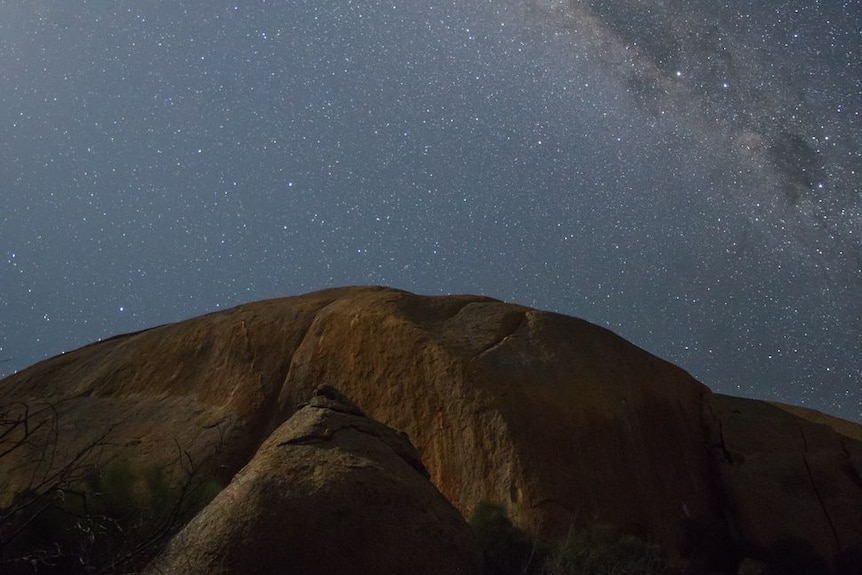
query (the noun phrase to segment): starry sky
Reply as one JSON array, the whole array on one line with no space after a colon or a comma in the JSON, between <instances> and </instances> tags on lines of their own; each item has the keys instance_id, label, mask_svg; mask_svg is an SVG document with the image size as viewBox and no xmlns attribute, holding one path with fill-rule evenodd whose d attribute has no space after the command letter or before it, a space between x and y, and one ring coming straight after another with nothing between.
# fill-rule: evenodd
<instances>
[{"instance_id":1,"label":"starry sky","mask_svg":"<svg viewBox=\"0 0 862 575\"><path fill-rule=\"evenodd\" d=\"M347 284L383 284L424 294L477 293L588 319L681 366L717 392L797 403L862 422L862 5L859 0L726 0L425 0L421 2L225 0L192 3L156 0L0 0L0 372L7 373L95 340L252 301Z\"/></svg>"}]
</instances>

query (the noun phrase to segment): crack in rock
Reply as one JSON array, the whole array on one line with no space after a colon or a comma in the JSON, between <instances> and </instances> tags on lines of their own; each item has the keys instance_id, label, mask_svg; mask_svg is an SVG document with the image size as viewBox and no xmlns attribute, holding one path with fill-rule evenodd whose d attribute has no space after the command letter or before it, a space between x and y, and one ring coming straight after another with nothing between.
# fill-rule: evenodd
<instances>
[{"instance_id":1,"label":"crack in rock","mask_svg":"<svg viewBox=\"0 0 862 575\"><path fill-rule=\"evenodd\" d=\"M803 448L802 459L813 491L828 523L836 545L836 550L841 550L841 545L838 533L831 517L828 511L823 498L817 485L807 456L808 452L808 441L801 424L797 424L803 443Z\"/></svg>"},{"instance_id":2,"label":"crack in rock","mask_svg":"<svg viewBox=\"0 0 862 575\"><path fill-rule=\"evenodd\" d=\"M470 361L477 359L490 352L504 343L511 337L527 324L529 311L521 314L521 318L517 324L513 328L503 335L496 341L490 344L476 354Z\"/></svg>"}]
</instances>

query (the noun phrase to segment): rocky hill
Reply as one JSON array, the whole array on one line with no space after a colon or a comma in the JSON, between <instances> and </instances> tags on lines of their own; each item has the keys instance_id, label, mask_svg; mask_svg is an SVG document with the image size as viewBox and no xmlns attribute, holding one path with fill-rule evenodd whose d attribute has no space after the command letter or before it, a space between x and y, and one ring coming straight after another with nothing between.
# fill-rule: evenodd
<instances>
[{"instance_id":1,"label":"rocky hill","mask_svg":"<svg viewBox=\"0 0 862 575\"><path fill-rule=\"evenodd\" d=\"M108 500L110 478L149 509L175 508L142 550L115 541L118 556L150 559L188 519L176 505L153 503L161 485L179 486L179 499L190 503L194 477L226 487L182 530L150 568L150 572L249 573L472 573L481 571L476 544L464 521L482 501L500 505L518 527L538 540L563 540L573 532L603 523L661 547L671 569L699 572L773 571L784 562L826 572L852 573L862 555L862 427L799 408L715 394L678 368L585 321L475 296L424 297L381 287L353 287L261 302L102 341L45 361L0 381L0 504L5 508L0 533L7 560L37 561L23 530L8 525L36 525L42 509L54 509L60 491L68 508L70 485L90 486L89 502ZM342 561L316 562L337 548ZM126 475L107 472L121 461ZM95 547L101 532L91 527Z\"/></svg>"}]
</instances>

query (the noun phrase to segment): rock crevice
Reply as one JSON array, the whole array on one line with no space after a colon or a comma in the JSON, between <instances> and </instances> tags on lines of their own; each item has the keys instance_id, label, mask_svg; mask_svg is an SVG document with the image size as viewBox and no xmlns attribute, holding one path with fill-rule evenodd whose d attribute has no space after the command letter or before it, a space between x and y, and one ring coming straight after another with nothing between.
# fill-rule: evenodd
<instances>
[{"instance_id":1,"label":"rock crevice","mask_svg":"<svg viewBox=\"0 0 862 575\"><path fill-rule=\"evenodd\" d=\"M805 432L801 424L797 425L802 440L803 450L801 455L810 484L813 493L818 501L835 542L834 553L838 553L842 547L838 532L832 519L820 490L815 479L809 460L808 454L809 448Z\"/></svg>"}]
</instances>

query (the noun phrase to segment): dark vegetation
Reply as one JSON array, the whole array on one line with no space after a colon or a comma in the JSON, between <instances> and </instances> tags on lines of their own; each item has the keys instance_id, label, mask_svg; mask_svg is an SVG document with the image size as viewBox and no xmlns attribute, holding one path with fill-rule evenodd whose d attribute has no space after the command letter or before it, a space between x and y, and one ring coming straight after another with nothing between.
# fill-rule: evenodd
<instances>
[{"instance_id":1,"label":"dark vegetation","mask_svg":"<svg viewBox=\"0 0 862 575\"><path fill-rule=\"evenodd\" d=\"M482 501L471 515L469 522L484 552L486 575L715 575L743 573L762 575L813 575L817 574L862 575L862 547L848 546L837 555L832 569L818 554L809 542L795 538L783 538L767 549L748 549L743 553L726 545L723 534L713 525L685 525L691 540L698 543L677 566L669 565L659 547L632 535L623 533L608 524L595 523L579 531L573 531L563 541L548 541L535 538L513 524L502 506Z\"/></svg>"},{"instance_id":2,"label":"dark vegetation","mask_svg":"<svg viewBox=\"0 0 862 575\"><path fill-rule=\"evenodd\" d=\"M623 533L608 525L597 523L577 532L573 532L563 541L546 541L533 538L513 524L502 507L488 502L481 502L474 511L469 521L483 550L487 575L656 575L670 573L659 548L634 536Z\"/></svg>"},{"instance_id":3,"label":"dark vegetation","mask_svg":"<svg viewBox=\"0 0 862 575\"><path fill-rule=\"evenodd\" d=\"M110 444L110 427L70 453L60 454L58 447L59 412L54 405L48 404L35 408L21 403L0 410L0 464L26 470L26 484L18 487L14 497L0 507L0 574L32 573L51 574L136 572L143 568L181 527L222 488L206 465L195 461L178 443L175 466L139 465L115 453Z\"/></svg>"}]
</instances>

